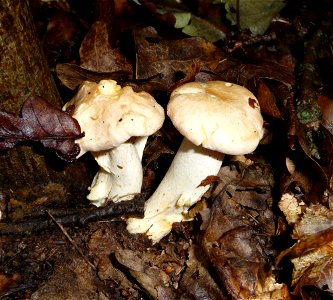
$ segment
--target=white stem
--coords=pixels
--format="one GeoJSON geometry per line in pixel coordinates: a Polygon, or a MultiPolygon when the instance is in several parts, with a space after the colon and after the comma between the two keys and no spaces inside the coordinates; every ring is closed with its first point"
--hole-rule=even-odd
{"type": "Polygon", "coordinates": [[[217,174],[221,167],[223,161],[224,155],[215,151],[206,149],[200,146],[196,146],[184,138],[184,139],[171,164],[165,176],[156,190],[145,204],[145,213],[143,219],[133,218],[129,218],[127,222],[127,228],[130,233],[146,233],[155,242],[159,241],[161,238],[169,233],[172,227],[172,223],[187,220],[186,216],[187,210],[201,198],[204,193],[208,190],[209,186],[200,186],[200,183],[208,176],[217,174]]]}
{"type": "Polygon", "coordinates": [[[137,150],[138,155],[140,159],[141,162],[142,160],[144,149],[146,145],[148,138],[148,136],[143,136],[145,137],[137,137],[133,143],[137,150]]]}
{"type": "Polygon", "coordinates": [[[127,200],[131,200],[136,194],[141,192],[143,173],[141,163],[141,155],[138,154],[136,146],[131,143],[125,143],[108,151],[95,152],[93,155],[101,168],[95,176],[90,189],[90,193],[87,197],[94,205],[99,206],[103,205],[107,199],[117,202],[127,200]]]}

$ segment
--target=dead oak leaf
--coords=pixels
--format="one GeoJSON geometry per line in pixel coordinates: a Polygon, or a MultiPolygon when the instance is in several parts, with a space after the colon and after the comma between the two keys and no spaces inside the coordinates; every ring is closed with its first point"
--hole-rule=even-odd
{"type": "Polygon", "coordinates": [[[96,21],[91,27],[84,39],[81,45],[80,50],[80,66],[93,71],[106,72],[124,71],[125,72],[132,73],[132,66],[128,59],[120,52],[118,48],[111,47],[110,35],[108,31],[108,27],[106,23],[101,21],[96,21]]]}
{"type": "Polygon", "coordinates": [[[75,143],[75,139],[82,137],[81,129],[78,122],[68,114],[53,106],[41,97],[31,94],[24,103],[22,108],[21,117],[2,111],[0,113],[0,149],[3,150],[12,148],[18,143],[24,141],[40,141],[45,147],[55,149],[59,156],[69,161],[73,160],[79,152],[79,146],[75,143]]]}
{"type": "Polygon", "coordinates": [[[194,60],[203,65],[212,68],[216,66],[221,59],[225,58],[225,54],[213,44],[201,38],[187,38],[176,40],[168,40],[159,35],[154,27],[148,27],[134,31],[134,41],[136,50],[137,62],[137,79],[148,78],[157,74],[162,74],[162,78],[158,80],[164,87],[166,91],[177,81],[181,79],[186,75],[187,71],[191,66],[194,60]]]}

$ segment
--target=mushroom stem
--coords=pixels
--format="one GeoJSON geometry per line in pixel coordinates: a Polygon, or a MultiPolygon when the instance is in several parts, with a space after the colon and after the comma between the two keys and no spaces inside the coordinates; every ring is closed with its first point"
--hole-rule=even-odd
{"type": "Polygon", "coordinates": [[[172,223],[190,219],[186,215],[189,208],[198,201],[199,201],[203,194],[208,190],[209,186],[200,186],[201,182],[208,176],[217,174],[221,167],[224,158],[224,154],[197,146],[190,142],[188,139],[184,138],[182,143],[173,160],[165,176],[154,193],[145,204],[145,213],[143,219],[131,218],[127,219],[127,228],[130,233],[145,233],[155,242],[157,242],[171,231],[172,227],[172,223]]]}
{"type": "Polygon", "coordinates": [[[141,160],[146,138],[139,138],[137,143],[126,143],[107,151],[102,151],[93,153],[96,160],[101,167],[95,176],[91,186],[89,195],[87,197],[94,205],[101,206],[109,199],[115,202],[134,199],[133,198],[136,194],[141,192],[141,190],[143,175],[141,160]]]}

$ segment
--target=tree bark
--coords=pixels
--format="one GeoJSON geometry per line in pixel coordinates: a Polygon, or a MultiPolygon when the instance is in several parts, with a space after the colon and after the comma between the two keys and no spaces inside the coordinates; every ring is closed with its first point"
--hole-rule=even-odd
{"type": "MultiPolygon", "coordinates": [[[[48,67],[46,59],[37,36],[32,17],[27,0],[0,0],[0,48],[1,52],[0,61],[0,109],[19,115],[24,100],[32,93],[42,96],[55,106],[61,107],[62,103],[55,84],[48,67]]],[[[53,201],[83,198],[91,179],[85,163],[79,162],[72,164],[64,164],[55,155],[38,144],[24,144],[7,151],[0,151],[0,200],[6,198],[14,198],[20,201],[33,201],[40,198],[46,201],[53,201]]]]}

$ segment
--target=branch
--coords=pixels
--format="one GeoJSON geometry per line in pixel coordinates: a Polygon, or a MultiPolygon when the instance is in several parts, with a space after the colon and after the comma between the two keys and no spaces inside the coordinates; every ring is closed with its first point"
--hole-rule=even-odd
{"type": "Polygon", "coordinates": [[[63,226],[84,226],[88,223],[107,219],[108,220],[117,216],[143,216],[144,206],[145,194],[137,195],[134,200],[116,203],[112,203],[104,207],[94,207],[82,210],[77,210],[76,212],[64,213],[63,210],[51,209],[45,209],[43,216],[24,221],[16,222],[0,222],[0,235],[27,234],[34,232],[42,231],[51,228],[55,228],[54,222],[50,222],[48,212],[54,216],[55,221],[63,226]]]}

